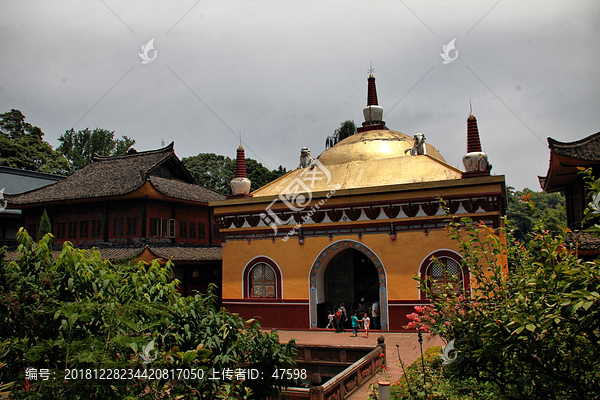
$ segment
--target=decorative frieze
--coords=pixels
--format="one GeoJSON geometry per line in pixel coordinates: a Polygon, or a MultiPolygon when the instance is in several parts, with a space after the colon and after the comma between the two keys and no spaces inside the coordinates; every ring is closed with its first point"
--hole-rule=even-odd
{"type": "MultiPolygon", "coordinates": [[[[256,212],[249,215],[217,216],[216,220],[220,229],[226,229],[248,227],[269,227],[274,223],[280,229],[293,226],[298,224],[327,223],[333,223],[353,221],[379,221],[394,219],[414,218],[418,216],[432,216],[441,215],[442,202],[438,200],[430,200],[426,202],[410,202],[402,204],[381,204],[365,206],[358,206],[347,208],[342,207],[329,209],[308,209],[295,212],[290,210],[289,212],[283,210],[272,213],[271,216],[276,218],[271,218],[263,212],[256,212]]],[[[459,199],[452,199],[446,200],[446,206],[450,214],[489,212],[498,212],[503,210],[502,196],[496,195],[481,198],[459,199]]]]}
{"type": "Polygon", "coordinates": [[[406,205],[402,205],[402,210],[407,217],[415,217],[417,214],[419,210],[419,205],[417,204],[404,204],[406,205]]]}
{"type": "Polygon", "coordinates": [[[385,214],[388,218],[393,219],[397,217],[400,211],[401,207],[399,206],[385,206],[383,207],[382,207],[385,214]]]}

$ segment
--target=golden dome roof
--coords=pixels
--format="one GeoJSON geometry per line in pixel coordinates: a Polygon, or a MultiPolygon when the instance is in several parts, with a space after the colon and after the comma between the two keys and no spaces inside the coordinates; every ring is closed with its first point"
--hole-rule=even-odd
{"type": "MultiPolygon", "coordinates": [[[[370,130],[362,132],[356,133],[323,152],[318,158],[323,165],[327,166],[359,161],[367,161],[410,156],[410,151],[405,151],[413,148],[414,141],[413,137],[400,132],[389,130],[370,130]]],[[[435,147],[426,142],[426,153],[431,156],[445,162],[445,160],[435,147]]]]}
{"type": "Polygon", "coordinates": [[[290,192],[315,192],[328,191],[336,187],[340,189],[352,189],[374,187],[388,187],[392,185],[411,184],[458,179],[462,178],[462,171],[446,163],[444,159],[434,147],[426,143],[426,155],[411,156],[406,150],[413,149],[414,138],[400,132],[388,130],[369,130],[350,136],[322,153],[318,158],[319,164],[313,167],[296,169],[253,192],[254,197],[275,196],[290,192]],[[297,182],[304,182],[304,185],[297,182]]]}

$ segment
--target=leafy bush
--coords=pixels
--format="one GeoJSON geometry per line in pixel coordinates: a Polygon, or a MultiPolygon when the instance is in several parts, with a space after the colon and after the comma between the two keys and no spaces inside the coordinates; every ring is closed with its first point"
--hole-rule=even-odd
{"type": "MultiPolygon", "coordinates": [[[[471,295],[430,296],[433,305],[423,310],[424,318],[433,331],[447,341],[453,340],[460,357],[446,371],[456,380],[472,380],[492,382],[502,391],[504,397],[514,399],[550,399],[595,398],[600,391],[600,273],[600,260],[585,262],[578,258],[576,244],[567,240],[568,230],[551,233],[539,225],[535,227],[530,243],[526,246],[514,240],[509,230],[504,228],[497,231],[466,218],[449,221],[449,234],[456,242],[475,283],[471,295]]],[[[426,283],[421,289],[428,290],[426,283]]]]}
{"type": "Polygon", "coordinates": [[[10,399],[143,398],[183,398],[187,399],[244,398],[264,399],[277,396],[281,388],[291,384],[289,380],[271,378],[270,370],[294,367],[294,341],[281,345],[276,334],[263,333],[255,320],[244,321],[237,315],[215,308],[214,286],[207,294],[184,298],[176,290],[177,281],[170,281],[171,265],[132,263],[114,265],[102,259],[97,251],[91,253],[76,249],[66,242],[57,260],[53,260],[50,245],[52,238],[49,234],[36,243],[22,228],[18,234],[20,256],[15,262],[0,263],[0,383],[16,382],[11,392],[10,399]],[[142,377],[101,381],[96,379],[66,379],[66,371],[97,370],[102,368],[147,371],[154,369],[204,371],[204,379],[173,379],[173,374],[154,379],[142,377]],[[209,379],[213,371],[233,371],[254,369],[264,373],[264,379],[225,379],[224,374],[213,380],[209,379]],[[27,368],[49,369],[50,379],[25,379],[27,368]]]}
{"type": "MultiPolygon", "coordinates": [[[[406,373],[391,387],[391,399],[421,399],[474,400],[497,400],[501,398],[498,387],[490,382],[480,382],[473,378],[459,379],[454,379],[446,373],[440,358],[442,346],[432,346],[426,350],[422,358],[420,357],[406,369],[406,373]],[[422,365],[426,366],[423,372],[422,365]]],[[[402,363],[402,359],[398,359],[398,363],[402,363]]]]}

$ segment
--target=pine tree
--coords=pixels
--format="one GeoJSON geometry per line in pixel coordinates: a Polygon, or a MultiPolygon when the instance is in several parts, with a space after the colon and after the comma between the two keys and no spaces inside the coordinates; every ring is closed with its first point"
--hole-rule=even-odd
{"type": "Polygon", "coordinates": [[[44,209],[43,216],[42,214],[38,236],[38,241],[42,239],[47,233],[51,233],[51,224],[46,209],[44,209]]]}

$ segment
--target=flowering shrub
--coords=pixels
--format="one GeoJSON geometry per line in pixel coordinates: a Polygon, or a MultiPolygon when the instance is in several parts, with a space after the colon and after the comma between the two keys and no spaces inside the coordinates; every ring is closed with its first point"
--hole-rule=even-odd
{"type": "Polygon", "coordinates": [[[463,257],[463,266],[467,266],[475,283],[470,298],[459,295],[434,296],[426,284],[420,286],[432,300],[431,306],[416,309],[417,313],[410,314],[411,326],[428,328],[447,342],[454,340],[454,346],[459,354],[457,361],[450,364],[446,372],[455,378],[462,380],[469,378],[495,383],[505,397],[517,399],[546,399],[593,398],[600,390],[600,260],[589,262],[582,261],[578,256],[576,243],[568,244],[569,231],[550,233],[541,224],[536,226],[531,240],[527,246],[514,240],[509,229],[503,227],[497,231],[467,218],[449,221],[449,234],[456,242],[463,257]]]}

